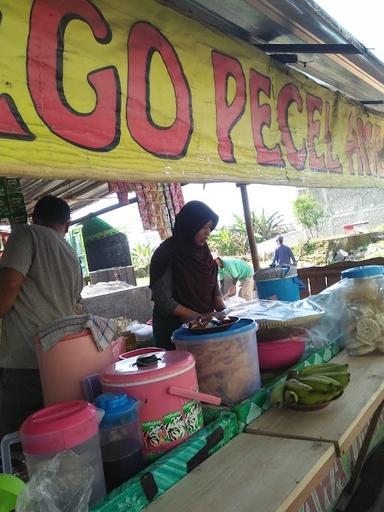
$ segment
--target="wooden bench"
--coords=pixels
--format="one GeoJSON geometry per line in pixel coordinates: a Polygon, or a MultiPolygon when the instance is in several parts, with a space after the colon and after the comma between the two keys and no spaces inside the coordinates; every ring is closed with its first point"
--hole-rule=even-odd
{"type": "Polygon", "coordinates": [[[303,281],[307,288],[301,290],[301,298],[304,298],[319,293],[328,287],[339,281],[341,278],[341,272],[349,268],[366,265],[384,265],[384,257],[378,257],[360,261],[343,261],[328,265],[303,268],[297,270],[298,277],[303,281]]]}
{"type": "Polygon", "coordinates": [[[329,443],[261,436],[252,434],[240,434],[220,450],[205,461],[145,509],[146,512],[296,512],[328,473],[335,461],[335,453],[333,445],[329,443]]]}
{"type": "Polygon", "coordinates": [[[351,374],[351,381],[342,396],[327,407],[318,411],[306,412],[288,409],[272,409],[246,427],[246,432],[270,437],[275,436],[279,438],[326,442],[333,443],[337,457],[348,451],[359,434],[365,431],[364,437],[352,470],[351,477],[338,501],[335,512],[345,512],[358,483],[361,470],[365,462],[372,439],[384,407],[384,378],[383,355],[369,355],[362,357],[349,358],[344,351],[331,361],[341,363],[348,362],[351,374]]]}

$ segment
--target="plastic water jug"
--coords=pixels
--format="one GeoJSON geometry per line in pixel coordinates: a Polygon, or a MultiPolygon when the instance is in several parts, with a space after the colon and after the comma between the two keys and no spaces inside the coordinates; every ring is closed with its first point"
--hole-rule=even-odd
{"type": "Polygon", "coordinates": [[[98,429],[99,417],[96,407],[84,401],[70,401],[44,408],[29,416],[23,423],[19,432],[5,435],[1,443],[1,451],[4,473],[12,473],[10,453],[10,445],[21,442],[29,477],[36,473],[40,468],[55,457],[60,452],[69,449],[81,457],[82,461],[94,469],[94,477],[90,504],[94,503],[102,499],[106,494],[106,490],[103,469],[98,429]]]}
{"type": "Polygon", "coordinates": [[[108,491],[117,487],[143,468],[144,464],[142,449],[142,440],[139,419],[139,412],[140,402],[134,399],[130,398],[124,393],[104,393],[96,398],[95,403],[96,407],[105,411],[104,415],[99,427],[101,445],[105,477],[108,491]]]}
{"type": "Polygon", "coordinates": [[[132,351],[122,355],[123,359],[107,368],[101,378],[103,392],[123,393],[140,401],[141,405],[139,414],[140,418],[144,455],[147,460],[153,460],[161,454],[173,448],[203,427],[203,419],[194,360],[193,356],[187,352],[175,351],[164,351],[160,349],[151,347],[132,351]]]}

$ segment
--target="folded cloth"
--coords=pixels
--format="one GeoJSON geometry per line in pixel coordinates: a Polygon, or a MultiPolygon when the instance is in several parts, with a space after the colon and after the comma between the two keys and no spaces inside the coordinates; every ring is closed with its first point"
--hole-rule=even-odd
{"type": "Polygon", "coordinates": [[[116,322],[111,319],[107,319],[89,314],[82,315],[75,315],[63,318],[54,322],[42,330],[38,334],[43,351],[47,351],[53,347],[58,341],[62,340],[65,336],[81,332],[86,329],[90,329],[92,336],[99,352],[106,350],[113,339],[117,328],[116,322]]]}

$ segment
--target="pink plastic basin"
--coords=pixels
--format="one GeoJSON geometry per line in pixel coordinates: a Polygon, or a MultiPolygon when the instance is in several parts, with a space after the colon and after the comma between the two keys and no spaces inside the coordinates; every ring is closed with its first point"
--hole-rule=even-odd
{"type": "Polygon", "coordinates": [[[271,369],[288,367],[294,365],[301,357],[305,348],[305,340],[301,337],[291,337],[289,338],[267,342],[257,342],[259,358],[259,364],[261,369],[271,369]]]}

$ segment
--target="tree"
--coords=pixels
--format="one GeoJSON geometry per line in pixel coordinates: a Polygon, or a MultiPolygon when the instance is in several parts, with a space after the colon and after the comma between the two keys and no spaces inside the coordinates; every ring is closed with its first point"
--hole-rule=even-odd
{"type": "MultiPolygon", "coordinates": [[[[282,220],[283,220],[283,216],[278,212],[274,212],[270,215],[266,215],[264,209],[262,209],[260,214],[258,214],[254,211],[251,212],[252,223],[255,234],[256,241],[259,242],[270,239],[279,232],[278,227],[282,220]]],[[[238,215],[234,215],[235,220],[231,227],[233,229],[246,234],[246,228],[244,219],[238,215]]]]}
{"type": "MultiPolygon", "coordinates": [[[[234,214],[234,220],[232,224],[221,228],[212,233],[210,237],[210,245],[211,249],[216,251],[223,256],[245,256],[249,251],[249,245],[246,227],[244,219],[240,216],[234,214]]],[[[263,209],[259,216],[254,210],[251,214],[253,226],[255,234],[255,239],[257,243],[270,238],[279,231],[277,228],[282,219],[282,215],[278,211],[267,216],[263,209]]]]}
{"type": "Polygon", "coordinates": [[[293,211],[295,216],[299,223],[309,231],[311,238],[314,238],[314,231],[317,238],[324,221],[325,213],[323,208],[312,195],[307,193],[297,197],[293,204],[293,211]]]}
{"type": "Polygon", "coordinates": [[[144,277],[148,276],[150,263],[153,252],[154,251],[148,243],[145,244],[137,243],[131,252],[132,260],[135,271],[137,277],[144,277]]]}
{"type": "Polygon", "coordinates": [[[216,251],[219,255],[226,256],[233,256],[246,254],[248,250],[248,246],[247,235],[236,230],[231,227],[224,226],[212,233],[209,240],[210,249],[216,251]]]}

